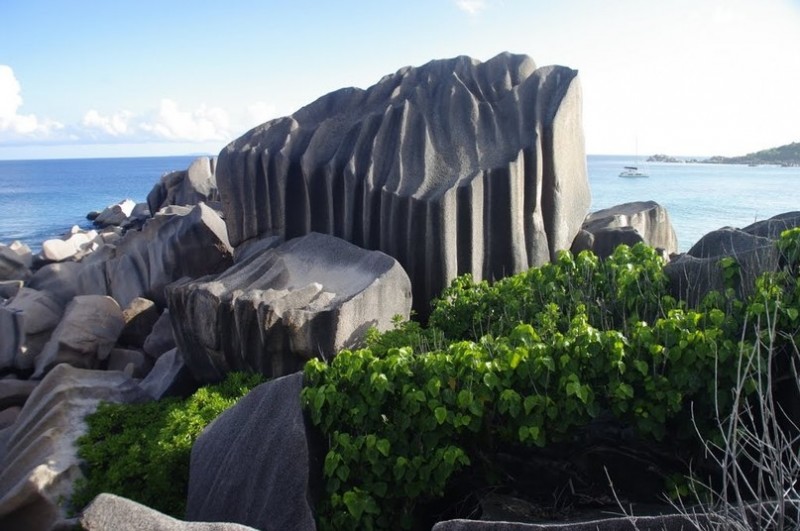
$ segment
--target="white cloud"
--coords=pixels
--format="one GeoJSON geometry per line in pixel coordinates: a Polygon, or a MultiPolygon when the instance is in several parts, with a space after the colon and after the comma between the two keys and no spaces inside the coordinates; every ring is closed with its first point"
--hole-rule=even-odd
{"type": "Polygon", "coordinates": [[[487,0],[455,0],[455,3],[458,8],[466,12],[471,15],[475,15],[482,11],[486,8],[488,3],[487,0]]]}
{"type": "Polygon", "coordinates": [[[119,137],[133,132],[134,128],[130,122],[134,115],[129,111],[123,110],[108,116],[104,116],[94,109],[90,109],[84,116],[81,123],[87,130],[91,132],[95,130],[107,135],[114,137],[119,137]]]}
{"type": "Polygon", "coordinates": [[[230,139],[230,121],[228,113],[219,107],[209,107],[204,104],[194,111],[185,111],[180,109],[175,101],[166,98],[161,100],[159,109],[154,119],[140,123],[139,128],[143,131],[149,133],[158,139],[174,141],[198,141],[218,140],[222,141],[230,139]]]}
{"type": "Polygon", "coordinates": [[[12,68],[6,65],[0,65],[0,138],[7,139],[13,139],[20,136],[31,136],[37,138],[45,138],[58,130],[63,129],[63,125],[55,121],[47,119],[40,119],[33,114],[19,114],[18,112],[23,103],[20,84],[15,75],[12,68]]]}

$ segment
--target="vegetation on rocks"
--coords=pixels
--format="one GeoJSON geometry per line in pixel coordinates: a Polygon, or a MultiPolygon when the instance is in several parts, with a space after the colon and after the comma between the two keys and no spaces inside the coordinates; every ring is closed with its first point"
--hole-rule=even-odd
{"type": "MultiPolygon", "coordinates": [[[[800,260],[800,231],[792,230],[782,236],[783,267],[779,272],[763,274],[749,300],[738,300],[733,289],[709,295],[696,309],[670,297],[661,257],[647,246],[621,247],[604,262],[586,251],[575,257],[564,251],[555,262],[493,283],[475,282],[467,276],[456,279],[435,304],[427,328],[413,322],[399,323],[393,332],[370,334],[367,349],[340,352],[329,364],[314,359],[306,365],[307,386],[302,398],[312,420],[330,440],[324,466],[326,493],[318,508],[321,529],[366,529],[411,528],[416,507],[444,495],[459,473],[482,477],[488,486],[498,477],[491,457],[504,448],[526,448],[533,452],[575,442],[585,428],[599,419],[610,419],[622,429],[632,430],[638,440],[659,443],[668,432],[675,451],[690,460],[698,446],[697,431],[707,440],[722,443],[718,427],[734,406],[743,407],[743,398],[764,391],[761,375],[774,362],[770,357],[792,347],[800,325],[800,291],[796,273],[800,260]],[[753,348],[763,337],[766,320],[776,324],[770,349],[753,348]],[[742,376],[741,364],[760,368],[742,376]]],[[[727,283],[734,286],[738,265],[733,260],[723,263],[727,283]]],[[[665,484],[680,493],[681,481],[665,476],[665,484]]]]}
{"type": "Polygon", "coordinates": [[[230,373],[222,383],[201,388],[187,399],[169,398],[158,401],[138,404],[124,404],[102,403],[94,414],[87,416],[88,432],[78,440],[78,455],[86,461],[85,478],[78,481],[71,504],[77,509],[84,507],[97,495],[104,492],[126,497],[169,515],[180,518],[184,516],[188,485],[191,446],[207,424],[264,380],[259,374],[230,373]]]}

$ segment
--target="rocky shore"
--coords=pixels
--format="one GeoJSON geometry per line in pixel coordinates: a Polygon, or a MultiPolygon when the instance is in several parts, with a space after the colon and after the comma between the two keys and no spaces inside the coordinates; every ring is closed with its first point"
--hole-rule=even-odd
{"type": "MultiPolygon", "coordinates": [[[[431,300],[458,275],[470,272],[476,280],[494,280],[553,260],[559,250],[590,250],[605,258],[620,244],[646,243],[662,251],[676,296],[693,301],[721,285],[720,258],[735,257],[742,269],[737,289],[746,293],[756,275],[779,264],[774,243],[783,229],[800,226],[800,212],[789,213],[740,229],[724,228],[706,235],[685,254],[677,255],[677,241],[666,209],[651,201],[628,203],[588,215],[590,201],[581,120],[581,90],[576,70],[555,66],[537,67],[529,57],[504,53],[484,63],[463,56],[399,70],[366,90],[344,89],[328,94],[290,116],[267,122],[232,142],[215,158],[199,158],[183,171],[165,174],[141,204],[127,199],[90,215],[96,229],[74,229],[62,238],[44,242],[38,255],[16,241],[0,247],[0,529],[29,530],[62,528],[79,523],[86,529],[315,529],[314,494],[322,480],[319,455],[324,444],[315,438],[299,403],[303,363],[312,358],[331,359],[340,349],[358,346],[368,329],[390,330],[394,316],[427,318],[431,300]],[[186,523],[111,494],[100,495],[88,508],[69,508],[74,483],[83,473],[74,442],[87,430],[83,419],[102,402],[134,403],[187,394],[238,369],[273,377],[212,423],[193,447],[186,523]]],[[[456,520],[437,524],[436,529],[620,529],[624,520],[556,526],[456,520]]],[[[686,522],[663,516],[639,529],[677,529],[686,522]]]]}

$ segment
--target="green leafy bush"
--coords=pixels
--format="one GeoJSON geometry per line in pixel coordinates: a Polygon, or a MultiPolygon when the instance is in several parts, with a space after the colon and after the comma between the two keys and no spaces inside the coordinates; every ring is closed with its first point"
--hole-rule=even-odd
{"type": "MultiPolygon", "coordinates": [[[[561,252],[558,261],[491,284],[474,282],[468,275],[455,279],[434,307],[428,329],[410,321],[385,334],[371,334],[366,349],[340,352],[328,365],[316,359],[307,364],[303,403],[330,443],[323,470],[327,492],[318,509],[322,529],[367,529],[410,528],[416,505],[443,495],[453,475],[486,459],[496,445],[513,445],[535,449],[575,438],[576,432],[599,416],[611,416],[645,440],[661,440],[668,431],[676,441],[688,441],[696,436],[695,428],[712,433],[720,412],[732,406],[730,390],[739,382],[742,357],[763,355],[762,350],[749,348],[759,331],[742,328],[745,323],[775,315],[796,335],[800,299],[791,258],[781,273],[763,275],[751,300],[736,301],[732,289],[708,296],[697,309],[670,298],[662,261],[655,251],[641,244],[630,248],[621,245],[605,262],[585,251],[576,257],[561,252]]],[[[800,255],[800,232],[785,234],[780,243],[784,256],[800,255]]],[[[757,379],[751,375],[745,383],[746,392],[757,391],[757,379]]],[[[753,365],[767,368],[767,360],[758,360],[753,365]]]]}
{"type": "Polygon", "coordinates": [[[183,517],[187,493],[191,447],[205,426],[263,380],[259,374],[230,373],[222,383],[201,388],[185,400],[170,398],[142,404],[123,404],[101,403],[96,412],[87,417],[88,433],[78,440],[78,454],[85,462],[85,479],[78,481],[71,504],[77,509],[84,507],[99,493],[106,492],[123,496],[175,517],[183,517]]]}

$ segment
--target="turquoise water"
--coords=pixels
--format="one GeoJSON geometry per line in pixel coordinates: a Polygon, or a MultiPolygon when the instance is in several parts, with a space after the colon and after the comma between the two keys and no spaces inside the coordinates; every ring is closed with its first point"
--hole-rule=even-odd
{"type": "MultiPolygon", "coordinates": [[[[623,166],[632,163],[631,157],[590,155],[587,160],[593,199],[592,211],[625,202],[641,200],[654,200],[667,207],[678,236],[680,249],[685,251],[703,234],[723,226],[741,227],[782,212],[800,209],[800,168],[784,168],[767,166],[753,167],[734,165],[676,164],[657,163],[640,165],[651,175],[646,179],[621,179],[618,175],[623,166]]],[[[163,173],[187,168],[194,156],[174,157],[16,161],[0,161],[0,243],[22,240],[36,250],[44,239],[58,236],[76,224],[87,227],[86,214],[126,198],[142,201],[163,173]]]]}
{"type": "Polygon", "coordinates": [[[621,156],[590,156],[588,161],[593,211],[626,202],[652,200],[666,207],[676,231],[681,251],[686,251],[704,234],[725,226],[740,228],[783,212],[800,210],[800,167],[786,168],[775,166],[763,166],[698,164],[641,163],[637,165],[649,174],[650,178],[628,179],[617,177],[624,166],[632,164],[632,158],[621,156]]]}

